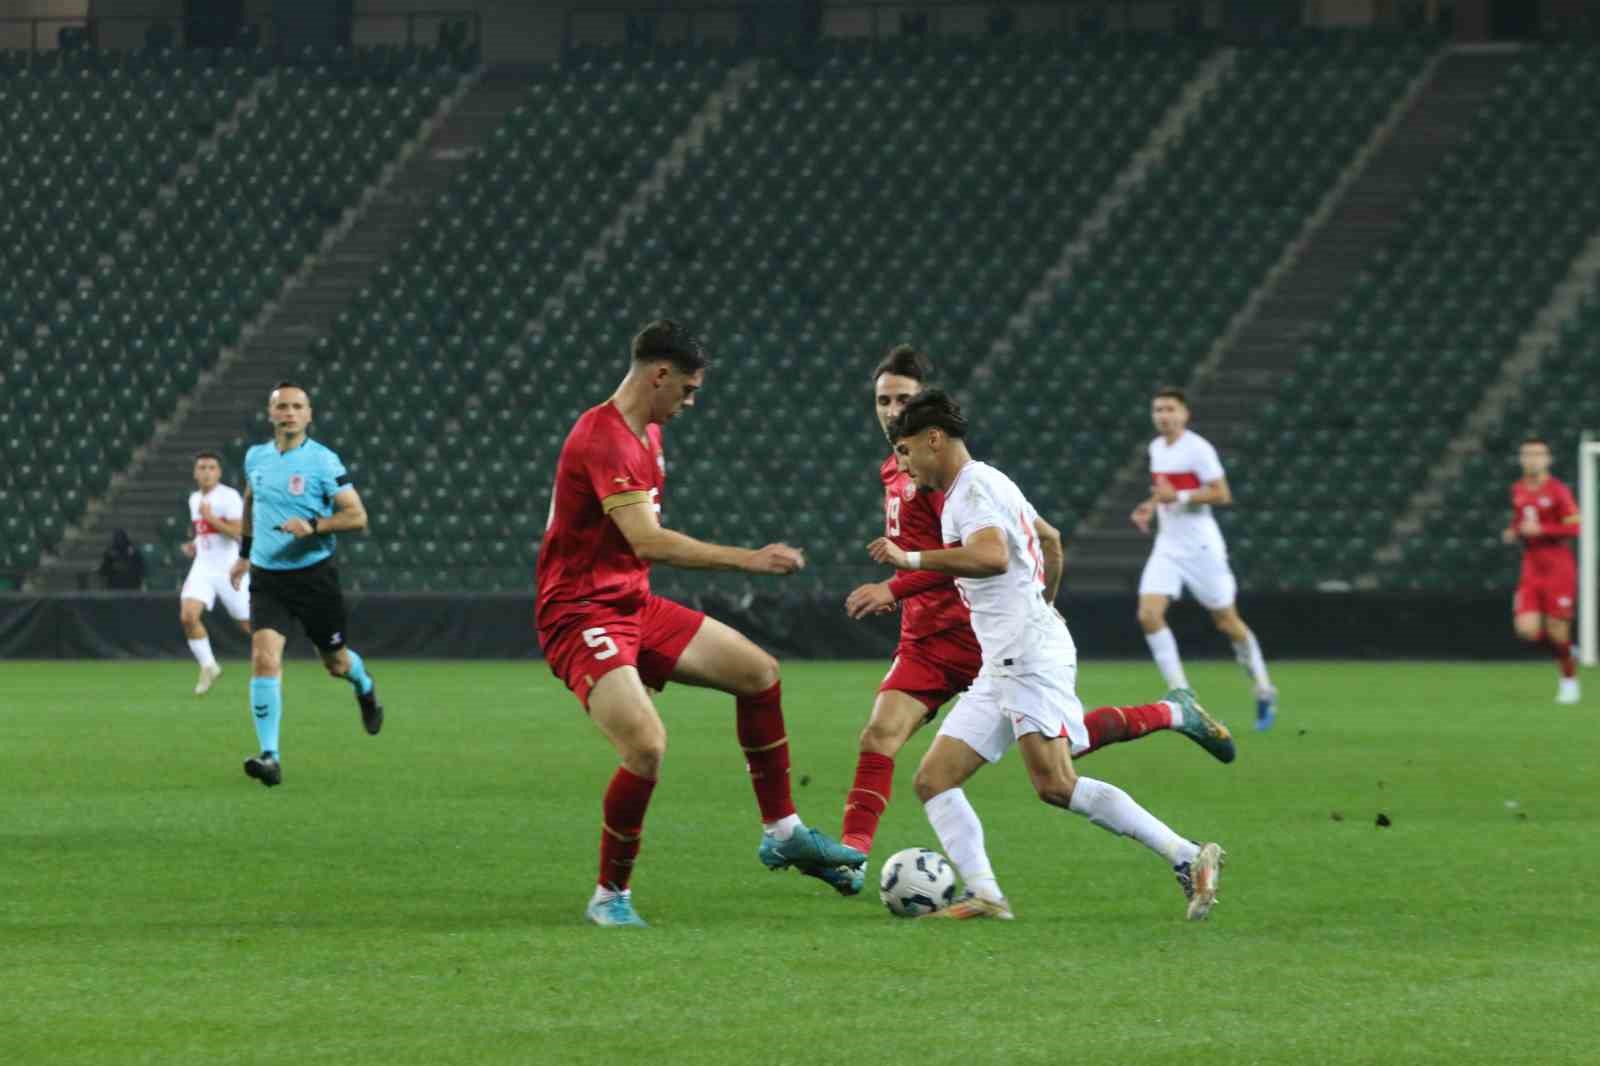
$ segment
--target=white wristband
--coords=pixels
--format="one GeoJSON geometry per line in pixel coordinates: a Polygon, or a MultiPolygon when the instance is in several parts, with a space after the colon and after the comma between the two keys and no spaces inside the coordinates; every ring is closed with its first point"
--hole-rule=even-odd
{"type": "Polygon", "coordinates": [[[908,570],[921,570],[921,565],[922,553],[918,550],[907,553],[908,570]]]}
{"type": "Polygon", "coordinates": [[[1178,503],[1183,504],[1188,504],[1192,498],[1193,494],[1193,490],[1184,489],[1177,492],[1176,497],[1178,503]]]}

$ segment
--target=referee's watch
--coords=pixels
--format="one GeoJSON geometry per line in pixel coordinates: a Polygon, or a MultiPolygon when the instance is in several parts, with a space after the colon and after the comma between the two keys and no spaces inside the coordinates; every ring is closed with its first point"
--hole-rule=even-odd
{"type": "Polygon", "coordinates": [[[312,534],[314,535],[318,534],[318,516],[312,516],[309,520],[310,529],[312,534]]]}

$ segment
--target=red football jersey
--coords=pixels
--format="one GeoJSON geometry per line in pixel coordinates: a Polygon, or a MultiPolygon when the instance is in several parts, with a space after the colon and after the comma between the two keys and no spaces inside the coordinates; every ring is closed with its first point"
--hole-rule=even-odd
{"type": "Polygon", "coordinates": [[[1542,529],[1541,536],[1521,539],[1524,550],[1524,570],[1536,573],[1572,567],[1575,563],[1569,541],[1579,533],[1579,510],[1571,491],[1555,477],[1547,477],[1541,485],[1531,486],[1522,478],[1513,483],[1511,493],[1513,509],[1511,529],[1519,531],[1528,516],[1536,517],[1542,529]]]}
{"type": "Polygon", "coordinates": [[[647,425],[647,441],[636,436],[616,406],[609,401],[586,411],[571,430],[560,452],[549,517],[537,561],[536,618],[541,629],[548,628],[564,615],[596,604],[627,611],[643,604],[649,592],[649,563],[637,556],[609,513],[618,506],[649,502],[659,513],[666,472],[659,425],[647,425]]]}
{"type": "MultiPolygon", "coordinates": [[[[892,453],[882,465],[880,472],[885,492],[885,536],[904,551],[938,550],[944,547],[941,538],[941,518],[944,496],[936,491],[919,492],[910,476],[900,471],[892,453]]],[[[900,571],[891,581],[891,587],[901,602],[901,641],[910,641],[958,627],[970,628],[970,613],[961,600],[952,576],[928,571],[900,571]]]]}

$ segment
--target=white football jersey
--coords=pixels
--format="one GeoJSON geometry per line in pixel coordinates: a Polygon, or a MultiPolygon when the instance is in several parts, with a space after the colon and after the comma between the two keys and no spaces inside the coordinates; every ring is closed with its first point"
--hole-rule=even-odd
{"type": "Polygon", "coordinates": [[[1008,541],[1009,564],[1006,573],[987,578],[956,578],[956,586],[970,611],[972,628],[981,646],[985,665],[1023,670],[1076,664],[1075,647],[1061,615],[1045,599],[1043,558],[1034,524],[1037,512],[1010,478],[987,463],[972,461],[964,465],[945,493],[941,535],[946,546],[959,546],[980,530],[996,527],[1008,541]]]}
{"type": "MultiPolygon", "coordinates": [[[[1215,448],[1197,433],[1187,430],[1170,446],[1163,437],[1157,436],[1149,445],[1152,486],[1156,475],[1164,475],[1177,490],[1194,490],[1224,477],[1224,470],[1215,448]]],[[[1226,551],[1221,531],[1208,504],[1157,504],[1158,526],[1155,550],[1178,554],[1206,551],[1222,556],[1226,551]]]]}
{"type": "MultiPolygon", "coordinates": [[[[214,529],[201,517],[200,510],[202,495],[199,491],[193,491],[188,499],[196,551],[194,567],[210,570],[228,570],[239,556],[239,540],[214,529]]],[[[219,483],[204,497],[216,517],[233,522],[242,521],[244,506],[242,495],[231,487],[219,483]]]]}

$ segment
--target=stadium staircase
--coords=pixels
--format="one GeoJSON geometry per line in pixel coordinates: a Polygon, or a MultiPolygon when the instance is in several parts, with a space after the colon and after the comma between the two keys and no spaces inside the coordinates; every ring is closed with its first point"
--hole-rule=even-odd
{"type": "MultiPolygon", "coordinates": [[[[1394,239],[1369,261],[1340,308],[1301,351],[1293,374],[1252,430],[1260,455],[1280,468],[1258,487],[1261,504],[1239,515],[1250,580],[1278,587],[1343,588],[1369,581],[1394,589],[1505,589],[1516,560],[1497,539],[1505,519],[1505,487],[1515,474],[1513,436],[1529,427],[1509,414],[1479,454],[1465,462],[1426,534],[1401,542],[1399,558],[1375,569],[1377,550],[1462,446],[1462,434],[1521,388],[1531,397],[1553,386],[1573,410],[1588,410],[1589,381],[1574,372],[1582,347],[1540,357],[1540,333],[1580,304],[1587,250],[1600,226],[1600,189],[1593,181],[1600,155],[1590,133],[1600,118],[1600,58],[1588,47],[1555,46],[1519,51],[1466,133],[1430,178],[1394,239]]],[[[1553,432],[1558,458],[1566,463],[1571,441],[1553,432]]]]}
{"type": "MultiPolygon", "coordinates": [[[[1507,53],[1451,51],[1435,57],[1350,166],[1346,183],[1333,187],[1320,215],[1310,218],[1305,235],[1286,250],[1283,268],[1270,276],[1197,374],[1188,391],[1196,411],[1195,427],[1221,450],[1237,500],[1250,507],[1252,482],[1272,478],[1272,457],[1259,455],[1250,428],[1293,370],[1303,345],[1334,312],[1356,282],[1364,265],[1395,236],[1405,219],[1407,206],[1417,199],[1443,159],[1467,133],[1472,117],[1494,92],[1515,58],[1507,53]]],[[[1128,512],[1149,493],[1147,458],[1143,443],[1107,490],[1069,548],[1074,590],[1118,591],[1134,589],[1151,543],[1127,522],[1128,512]]],[[[1223,511],[1223,522],[1232,527],[1238,516],[1223,511]]]]}
{"type": "MultiPolygon", "coordinates": [[[[55,556],[47,556],[27,587],[41,589],[72,589],[94,584],[90,577],[114,528],[123,528],[146,555],[148,588],[158,588],[181,581],[183,559],[172,550],[173,540],[187,538],[186,496],[192,489],[192,456],[199,450],[223,451],[253,420],[259,423],[258,437],[267,437],[263,413],[270,385],[289,376],[305,356],[308,342],[328,326],[383,261],[412,234],[421,213],[520,100],[526,84],[514,76],[497,77],[476,71],[440,99],[434,112],[293,275],[288,278],[276,301],[265,306],[258,321],[181,402],[127,471],[68,534],[55,556]]],[[[242,486],[242,471],[235,466],[224,470],[227,483],[242,486]]]]}

